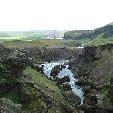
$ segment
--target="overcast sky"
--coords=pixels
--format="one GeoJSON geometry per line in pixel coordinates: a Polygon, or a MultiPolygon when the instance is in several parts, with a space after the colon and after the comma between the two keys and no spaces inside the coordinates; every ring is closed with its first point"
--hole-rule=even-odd
{"type": "Polygon", "coordinates": [[[113,22],[113,0],[0,0],[0,30],[4,31],[5,30],[50,30],[54,29],[59,30],[71,30],[76,29],[74,30],[81,29],[93,29],[107,24],[111,22],[113,22]]]}

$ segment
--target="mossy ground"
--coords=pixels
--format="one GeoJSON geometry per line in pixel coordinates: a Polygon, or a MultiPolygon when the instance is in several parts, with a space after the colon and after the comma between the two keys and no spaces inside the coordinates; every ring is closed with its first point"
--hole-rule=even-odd
{"type": "Polygon", "coordinates": [[[31,95],[32,98],[29,105],[28,106],[27,111],[25,108],[25,112],[28,113],[39,113],[37,112],[41,113],[46,107],[47,105],[47,101],[46,103],[48,97],[50,97],[52,100],[52,106],[48,109],[48,113],[60,113],[64,112],[63,110],[63,106],[67,107],[67,109],[72,109],[72,105],[66,101],[62,94],[62,89],[59,88],[54,81],[48,80],[46,76],[45,77],[42,73],[35,71],[36,70],[29,68],[31,67],[28,67],[24,70],[24,74],[29,75],[29,77],[30,77],[32,81],[26,80],[23,81],[26,82],[24,81],[31,83],[29,82],[34,82],[32,83],[36,84],[36,87],[32,88],[33,87],[26,85],[28,86],[24,87],[24,92],[25,90],[27,94],[31,95]]]}

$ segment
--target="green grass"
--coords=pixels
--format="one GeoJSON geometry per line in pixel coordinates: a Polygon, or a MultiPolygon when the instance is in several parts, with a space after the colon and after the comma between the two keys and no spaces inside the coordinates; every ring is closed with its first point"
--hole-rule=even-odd
{"type": "Polygon", "coordinates": [[[78,40],[81,42],[79,43],[84,43],[86,45],[84,46],[89,46],[94,45],[95,46],[104,45],[108,43],[113,43],[113,38],[112,37],[108,38],[103,38],[102,35],[98,35],[100,36],[96,36],[98,37],[92,40],[90,39],[84,39],[78,40]]]}
{"type": "Polygon", "coordinates": [[[31,76],[33,81],[37,83],[38,83],[45,85],[45,86],[57,91],[59,91],[59,89],[56,85],[56,83],[52,81],[47,79],[47,77],[45,77],[42,73],[35,71],[36,70],[29,68],[31,67],[27,67],[25,71],[24,69],[24,74],[30,75],[31,76]],[[43,83],[44,83],[45,84],[43,84],[43,83]]]}
{"type": "MultiPolygon", "coordinates": [[[[73,103],[69,103],[68,100],[67,101],[63,95],[62,96],[63,91],[64,90],[60,89],[59,88],[54,81],[48,80],[47,77],[45,77],[42,73],[38,72],[33,69],[32,69],[29,67],[28,67],[24,70],[24,74],[26,74],[30,76],[34,82],[35,83],[37,83],[38,89],[39,90],[40,88],[41,94],[47,95],[45,96],[50,96],[52,98],[53,102],[52,107],[47,111],[50,113],[61,113],[62,106],[64,106],[69,109],[73,109],[73,105],[74,106],[76,105],[73,103]]],[[[43,97],[39,98],[36,98],[34,94],[37,94],[38,96],[39,92],[35,89],[34,90],[27,86],[28,87],[24,88],[28,90],[26,91],[33,95],[34,99],[33,98],[28,108],[30,110],[26,110],[25,113],[42,113],[39,111],[41,111],[43,107],[42,105],[46,104],[45,103],[45,101],[43,97]],[[32,109],[35,108],[35,110],[32,109]]],[[[75,112],[72,113],[77,113],[74,109],[75,112]]],[[[75,107],[74,108],[75,110],[75,107]]]]}
{"type": "MultiPolygon", "coordinates": [[[[32,69],[29,67],[24,70],[24,74],[30,75],[28,76],[32,78],[32,82],[33,80],[35,84],[36,83],[38,87],[38,90],[30,88],[31,87],[26,86],[28,87],[25,87],[25,90],[30,94],[34,95],[40,93],[37,91],[40,90],[42,94],[52,97],[54,102],[53,105],[53,106],[50,110],[51,112],[49,113],[53,113],[54,111],[54,109],[52,108],[59,109],[60,109],[60,104],[62,100],[62,96],[61,92],[62,93],[61,89],[59,89],[56,85],[56,83],[52,81],[47,79],[47,77],[45,77],[42,73],[38,72],[33,69],[32,69]]],[[[42,103],[43,105],[44,103],[43,101],[44,100],[36,99],[36,97],[34,101],[34,99],[32,100],[30,106],[29,104],[29,109],[32,109],[31,111],[33,112],[33,108],[35,108],[39,110],[40,109],[42,109],[41,106],[40,106],[42,101],[43,103],[42,103]],[[38,103],[39,105],[37,105],[38,103]],[[36,107],[38,106],[38,108],[36,107]]],[[[29,113],[31,112],[25,111],[29,113]]],[[[27,80],[26,82],[28,82],[27,80]]],[[[37,111],[36,113],[38,113],[37,111]]],[[[25,80],[24,81],[25,83],[25,80]]]]}
{"type": "Polygon", "coordinates": [[[70,48],[74,48],[78,45],[76,44],[81,44],[79,43],[86,45],[84,46],[88,46],[95,45],[95,46],[102,45],[109,43],[113,43],[113,38],[111,37],[107,38],[103,38],[103,34],[99,35],[94,39],[93,40],[91,39],[87,39],[75,40],[71,40],[55,39],[43,39],[39,38],[41,37],[41,34],[31,34],[31,37],[30,35],[29,33],[29,38],[28,38],[29,40],[32,39],[32,35],[34,38],[35,39],[37,40],[29,41],[23,40],[23,41],[21,40],[17,40],[5,41],[1,43],[3,46],[8,47],[17,47],[22,48],[27,47],[31,47],[35,46],[39,47],[43,48],[41,47],[50,48],[60,48],[65,47],[70,48]]]}
{"type": "Polygon", "coordinates": [[[37,32],[8,32],[10,33],[7,32],[5,33],[0,33],[0,40],[6,40],[4,41],[13,40],[26,40],[33,39],[34,40],[39,38],[42,37],[42,34],[37,32]]]}
{"type": "Polygon", "coordinates": [[[110,105],[111,105],[111,103],[109,97],[109,83],[110,82],[106,83],[102,86],[101,85],[101,89],[100,93],[103,97],[103,101],[104,105],[102,106],[107,107],[110,105]]]}
{"type": "Polygon", "coordinates": [[[36,83],[40,85],[40,87],[43,87],[41,88],[45,90],[46,88],[50,90],[51,91],[55,91],[55,93],[51,95],[58,99],[60,98],[58,97],[62,95],[59,95],[61,91],[56,85],[56,83],[52,81],[47,79],[47,77],[42,74],[43,73],[38,72],[33,69],[32,70],[29,66],[28,69],[27,67],[25,71],[24,69],[24,74],[30,75],[31,78],[32,76],[32,80],[36,83]]]}
{"type": "Polygon", "coordinates": [[[35,46],[39,47],[52,48],[57,48],[68,47],[68,48],[72,47],[76,47],[76,44],[80,42],[73,40],[69,40],[55,39],[38,39],[38,40],[27,42],[29,41],[17,41],[19,40],[11,41],[6,41],[2,43],[3,46],[8,47],[17,47],[21,48],[24,47],[22,48],[27,47],[31,47],[35,46]]]}
{"type": "MultiPolygon", "coordinates": [[[[51,30],[44,30],[40,31],[42,30],[38,30],[36,31],[8,31],[0,32],[0,41],[16,40],[28,41],[29,40],[34,40],[46,38],[49,36],[49,37],[53,35],[54,32],[51,30]]],[[[64,32],[66,31],[57,31],[58,37],[59,38],[63,37],[64,36],[64,32]]],[[[54,38],[56,38],[55,36],[54,38]]]]}

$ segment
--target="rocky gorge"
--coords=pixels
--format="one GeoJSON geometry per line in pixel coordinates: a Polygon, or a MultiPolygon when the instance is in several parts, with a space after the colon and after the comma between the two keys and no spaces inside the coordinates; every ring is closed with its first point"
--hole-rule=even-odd
{"type": "MultiPolygon", "coordinates": [[[[108,70],[107,72],[106,66],[112,64],[112,62],[110,63],[111,60],[109,59],[112,59],[112,49],[113,45],[111,44],[108,44],[100,46],[85,47],[85,48],[81,50],[81,49],[74,51],[74,53],[73,55],[69,57],[67,64],[69,64],[69,67],[71,67],[72,72],[76,74],[78,79],[78,80],[75,84],[81,87],[84,93],[84,97],[85,97],[83,104],[80,107],[80,109],[84,111],[86,113],[99,113],[103,112],[108,113],[112,113],[113,109],[112,108],[112,103],[110,99],[111,95],[110,79],[112,79],[112,74],[111,76],[112,71],[112,67],[110,66],[109,68],[110,72],[108,70]],[[102,68],[104,69],[99,70],[97,69],[102,68]],[[102,72],[106,70],[106,72],[104,73],[102,72]],[[99,71],[99,74],[96,72],[99,71]],[[105,64],[105,65],[102,64],[106,63],[105,64]],[[106,94],[101,94],[104,93],[106,94]],[[110,75],[108,74],[110,73],[110,75]],[[111,70],[110,68],[111,67],[111,70]]],[[[56,70],[52,72],[55,76],[58,73],[60,72],[58,68],[60,67],[56,67],[56,70]],[[54,73],[55,71],[55,74],[54,73]]],[[[59,81],[61,80],[57,78],[56,80],[59,81]]]]}
{"type": "Polygon", "coordinates": [[[82,53],[75,57],[74,59],[70,60],[69,64],[71,65],[73,69],[72,68],[73,72],[74,72],[78,74],[79,82],[78,80],[77,85],[79,85],[83,87],[84,95],[85,96],[84,103],[81,108],[82,109],[83,109],[85,113],[112,113],[113,111],[112,102],[112,98],[111,100],[112,94],[111,95],[112,90],[111,87],[112,87],[111,83],[113,75],[112,74],[112,64],[113,66],[112,60],[113,48],[113,44],[108,44],[100,46],[85,47],[82,53]]]}
{"type": "MultiPolygon", "coordinates": [[[[0,48],[1,55],[0,58],[1,66],[0,64],[1,89],[3,88],[7,90],[1,90],[1,94],[0,99],[1,97],[0,109],[2,109],[0,112],[2,113],[3,109],[2,108],[1,103],[5,103],[3,107],[7,107],[5,102],[6,102],[5,98],[9,99],[16,104],[11,103],[14,107],[14,109],[10,109],[6,110],[6,113],[14,113],[18,112],[23,113],[37,113],[38,110],[41,113],[53,113],[54,109],[56,108],[55,112],[58,113],[113,113],[113,93],[112,89],[113,81],[113,70],[112,72],[113,60],[112,56],[113,54],[113,44],[105,44],[107,45],[85,47],[81,49],[56,48],[49,48],[51,49],[33,47],[33,48],[28,47],[23,49],[15,48],[6,48],[2,46],[0,48]],[[13,93],[16,98],[9,98],[13,93]],[[33,103],[40,103],[35,106],[33,103]],[[33,99],[37,97],[37,102],[33,99]],[[15,105],[19,103],[19,107],[15,105]],[[60,61],[65,58],[65,61],[60,61]],[[39,73],[42,73],[41,77],[39,73]],[[37,78],[37,82],[34,80],[37,78]],[[11,89],[8,92],[7,89],[11,89]],[[82,98],[82,103],[80,102],[82,98]],[[30,106],[35,108],[30,108],[30,106]],[[38,71],[38,75],[36,74],[38,71]],[[31,74],[36,73],[33,75],[31,74]],[[25,73],[22,72],[25,71],[25,73]]],[[[9,102],[9,100],[6,101],[9,102]]]]}

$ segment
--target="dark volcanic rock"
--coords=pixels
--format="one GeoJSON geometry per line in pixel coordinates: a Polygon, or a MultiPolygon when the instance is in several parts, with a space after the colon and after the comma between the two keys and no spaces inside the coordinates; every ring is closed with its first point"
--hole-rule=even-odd
{"type": "Polygon", "coordinates": [[[90,106],[94,105],[98,103],[98,100],[96,95],[90,94],[92,95],[87,96],[84,100],[84,103],[90,105],[90,106]]]}
{"type": "Polygon", "coordinates": [[[82,90],[83,90],[84,93],[86,93],[90,92],[91,88],[90,86],[84,86],[82,90]]]}
{"type": "Polygon", "coordinates": [[[113,76],[110,81],[110,86],[109,93],[111,102],[113,103],[113,76]]]}
{"type": "Polygon", "coordinates": [[[8,71],[9,69],[12,76],[17,78],[21,77],[24,69],[29,65],[30,65],[30,61],[27,53],[25,49],[19,49],[21,50],[16,50],[14,53],[9,56],[4,60],[3,64],[7,65],[8,71]]]}
{"type": "Polygon", "coordinates": [[[62,69],[61,65],[56,65],[51,71],[50,76],[52,76],[54,79],[62,69]]]}
{"type": "Polygon", "coordinates": [[[85,77],[81,77],[75,84],[79,86],[84,86],[82,87],[86,86],[90,86],[92,89],[96,89],[97,85],[96,82],[95,82],[92,80],[88,78],[86,79],[85,77]]]}
{"type": "Polygon", "coordinates": [[[43,66],[44,68],[44,65],[34,64],[33,63],[31,67],[37,71],[43,73],[44,73],[43,66]]]}
{"type": "Polygon", "coordinates": [[[94,56],[94,60],[98,60],[102,57],[101,54],[97,54],[94,56]]]}
{"type": "Polygon", "coordinates": [[[80,108],[80,109],[84,111],[84,113],[113,113],[112,110],[113,109],[102,107],[103,106],[98,106],[94,105],[96,106],[91,106],[87,104],[83,104],[85,105],[81,105],[80,108]],[[110,112],[110,110],[111,110],[111,111],[110,112]]]}
{"type": "Polygon", "coordinates": [[[71,85],[68,83],[64,83],[63,85],[63,89],[64,91],[68,91],[71,90],[71,85]]]}
{"type": "Polygon", "coordinates": [[[76,50],[73,50],[65,48],[48,48],[42,47],[44,48],[36,47],[26,47],[26,49],[30,55],[30,56],[36,58],[34,59],[39,59],[39,58],[44,60],[45,61],[50,61],[62,59],[66,59],[73,55],[75,51],[76,50]]]}
{"type": "Polygon", "coordinates": [[[66,65],[56,65],[52,70],[50,74],[51,77],[52,75],[54,79],[58,74],[59,72],[60,74],[60,71],[64,68],[66,68],[66,65]]]}
{"type": "Polygon", "coordinates": [[[75,106],[78,105],[80,105],[81,101],[80,97],[76,95],[71,91],[67,91],[63,93],[64,96],[67,101],[73,104],[75,104],[75,106]]]}
{"type": "Polygon", "coordinates": [[[57,77],[56,76],[55,80],[57,83],[57,85],[61,85],[66,82],[69,82],[70,80],[69,76],[65,76],[61,78],[57,77]]]}

